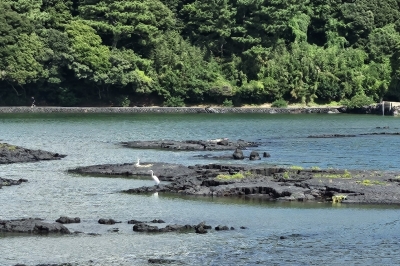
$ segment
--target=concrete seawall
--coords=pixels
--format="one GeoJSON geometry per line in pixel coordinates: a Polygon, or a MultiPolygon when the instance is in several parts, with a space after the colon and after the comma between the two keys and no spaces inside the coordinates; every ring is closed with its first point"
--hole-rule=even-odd
{"type": "Polygon", "coordinates": [[[0,113],[254,113],[277,114],[295,114],[318,113],[339,113],[343,112],[341,108],[240,108],[234,107],[230,108],[226,107],[32,107],[0,107],[0,113]]]}

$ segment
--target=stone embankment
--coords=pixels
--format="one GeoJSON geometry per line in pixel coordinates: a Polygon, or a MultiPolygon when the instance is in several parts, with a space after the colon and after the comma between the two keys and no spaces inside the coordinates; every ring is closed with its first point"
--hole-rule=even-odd
{"type": "Polygon", "coordinates": [[[306,114],[327,113],[331,114],[340,113],[367,114],[375,114],[382,115],[385,109],[385,115],[400,115],[400,105],[393,102],[385,102],[384,108],[382,107],[382,103],[379,103],[354,109],[348,109],[345,107],[290,107],[286,108],[262,107],[65,107],[43,106],[30,107],[24,106],[12,106],[0,107],[0,113],[129,113],[210,113],[250,113],[273,114],[306,114]]]}
{"type": "Polygon", "coordinates": [[[251,113],[280,114],[324,113],[340,113],[346,110],[342,108],[316,108],[312,107],[308,108],[251,108],[229,107],[32,107],[0,107],[0,113],[251,113]]]}

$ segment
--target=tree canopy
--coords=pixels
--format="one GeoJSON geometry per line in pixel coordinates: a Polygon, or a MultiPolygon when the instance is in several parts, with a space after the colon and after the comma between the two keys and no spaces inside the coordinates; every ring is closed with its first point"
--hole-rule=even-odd
{"type": "Polygon", "coordinates": [[[35,96],[39,104],[71,106],[88,104],[139,105],[146,103],[155,103],[167,106],[209,103],[258,104],[280,100],[297,103],[344,101],[360,95],[376,100],[400,100],[400,0],[264,0],[20,0],[2,0],[0,6],[0,105],[22,105],[27,103],[31,96],[35,96]]]}

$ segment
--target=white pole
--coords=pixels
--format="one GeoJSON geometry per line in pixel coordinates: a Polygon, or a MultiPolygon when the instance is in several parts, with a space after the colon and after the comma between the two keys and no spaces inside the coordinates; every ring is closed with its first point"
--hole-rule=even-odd
{"type": "Polygon", "coordinates": [[[383,100],[382,103],[382,112],[384,117],[384,113],[385,109],[384,111],[385,105],[384,107],[385,104],[383,100]]]}

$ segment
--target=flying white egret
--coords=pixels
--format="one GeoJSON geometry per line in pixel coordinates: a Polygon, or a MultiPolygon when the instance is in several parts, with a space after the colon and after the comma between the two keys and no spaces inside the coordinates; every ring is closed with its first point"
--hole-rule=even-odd
{"type": "Polygon", "coordinates": [[[157,185],[159,185],[160,182],[157,176],[154,175],[152,170],[149,170],[150,173],[151,171],[151,177],[152,177],[156,184],[157,185]]]}
{"type": "Polygon", "coordinates": [[[139,167],[140,165],[140,159],[138,158],[136,163],[135,164],[136,167],[139,167]]]}

